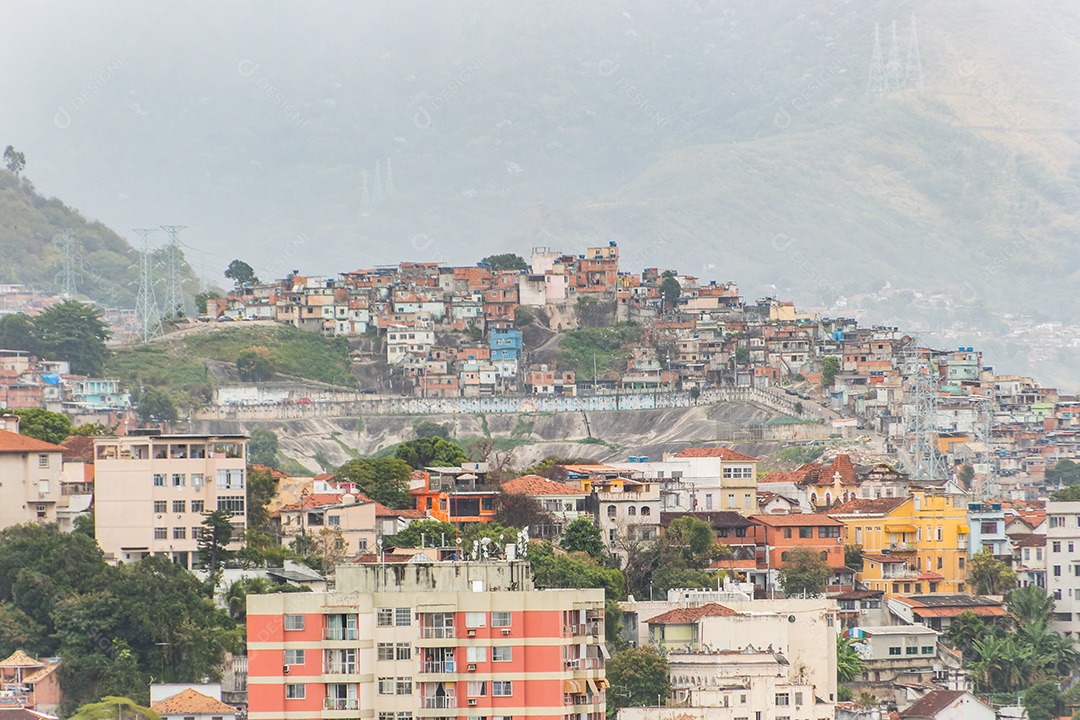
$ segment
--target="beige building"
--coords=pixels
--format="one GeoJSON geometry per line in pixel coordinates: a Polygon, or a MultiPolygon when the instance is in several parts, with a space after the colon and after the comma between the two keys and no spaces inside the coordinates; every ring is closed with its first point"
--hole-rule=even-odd
{"type": "Polygon", "coordinates": [[[196,563],[199,537],[205,513],[224,509],[233,518],[235,543],[230,549],[239,549],[239,536],[246,525],[246,435],[160,435],[147,430],[127,436],[95,438],[95,520],[97,541],[110,562],[134,562],[149,555],[163,555],[191,570],[196,563]]]}
{"type": "Polygon", "coordinates": [[[62,499],[60,483],[63,463],[61,447],[7,430],[0,430],[0,529],[29,522],[48,523],[57,523],[57,508],[62,499]]]}
{"type": "Polygon", "coordinates": [[[310,534],[318,536],[327,531],[337,534],[338,546],[344,557],[350,557],[375,548],[377,524],[376,519],[378,504],[362,495],[347,493],[314,493],[302,496],[300,500],[283,506],[271,516],[279,522],[283,544],[290,544],[297,536],[310,534]]]}

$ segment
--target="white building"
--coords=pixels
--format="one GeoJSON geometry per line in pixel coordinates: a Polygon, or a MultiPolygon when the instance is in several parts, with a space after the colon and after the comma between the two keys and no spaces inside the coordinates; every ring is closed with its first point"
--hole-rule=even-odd
{"type": "Polygon", "coordinates": [[[1076,639],[1080,634],[1080,555],[1075,551],[1080,545],[1080,501],[1063,502],[1059,501],[1049,501],[1046,506],[1047,520],[1046,545],[1046,579],[1047,591],[1055,600],[1054,630],[1076,639]]]}

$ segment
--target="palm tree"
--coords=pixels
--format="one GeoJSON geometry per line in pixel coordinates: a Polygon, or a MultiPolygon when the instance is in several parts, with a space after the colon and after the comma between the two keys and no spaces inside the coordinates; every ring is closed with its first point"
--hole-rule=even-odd
{"type": "Polygon", "coordinates": [[[1006,640],[991,634],[973,642],[972,647],[975,659],[971,664],[972,675],[978,688],[985,692],[1004,690],[1001,686],[1004,675],[1006,671],[1004,657],[1006,640]]]}
{"type": "Polygon", "coordinates": [[[1040,622],[1050,622],[1054,609],[1054,600],[1045,590],[1033,585],[1016,589],[1008,595],[1007,606],[1016,624],[1022,625],[1040,622]]]}
{"type": "Polygon", "coordinates": [[[849,682],[864,672],[865,667],[862,659],[853,645],[851,638],[844,635],[838,635],[836,641],[836,655],[837,679],[839,683],[849,682]]]}
{"type": "Polygon", "coordinates": [[[972,611],[965,611],[955,618],[949,625],[945,632],[945,639],[968,659],[972,657],[974,641],[984,636],[986,629],[985,623],[972,611]]]}

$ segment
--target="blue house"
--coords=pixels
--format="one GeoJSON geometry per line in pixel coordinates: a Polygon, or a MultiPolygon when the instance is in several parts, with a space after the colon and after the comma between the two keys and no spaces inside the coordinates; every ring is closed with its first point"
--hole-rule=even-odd
{"type": "Polygon", "coordinates": [[[503,330],[492,329],[489,336],[490,358],[491,362],[504,361],[520,361],[522,352],[522,333],[516,329],[507,329],[503,330]]]}

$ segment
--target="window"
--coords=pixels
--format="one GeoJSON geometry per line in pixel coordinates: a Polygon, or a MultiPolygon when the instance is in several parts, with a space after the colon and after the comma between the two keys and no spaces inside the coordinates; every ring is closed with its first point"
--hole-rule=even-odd
{"type": "Polygon", "coordinates": [[[479,663],[486,662],[486,654],[487,648],[483,646],[466,647],[466,658],[468,663],[479,663]]]}
{"type": "Polygon", "coordinates": [[[50,465],[50,459],[48,454],[38,454],[38,468],[48,468],[50,465]]]}
{"type": "Polygon", "coordinates": [[[200,473],[191,473],[191,483],[194,488],[199,489],[202,487],[204,480],[204,475],[200,473]]]}
{"type": "Polygon", "coordinates": [[[303,665],[305,662],[305,651],[302,649],[286,649],[284,652],[284,665],[303,665]]]}
{"type": "Polygon", "coordinates": [[[467,683],[467,697],[482,697],[486,696],[486,682],[480,681],[471,681],[467,683]]]}
{"type": "Polygon", "coordinates": [[[965,558],[961,555],[958,559],[958,565],[959,569],[964,569],[965,567],[965,558]]]}
{"type": "Polygon", "coordinates": [[[1061,571],[1061,567],[1060,565],[1056,565],[1054,566],[1053,567],[1053,576],[1055,577],[1059,577],[1062,575],[1061,571]]]}
{"type": "Polygon", "coordinates": [[[936,541],[941,542],[943,538],[943,531],[942,526],[938,525],[936,529],[936,541]]]}
{"type": "Polygon", "coordinates": [[[899,656],[902,654],[900,646],[890,646],[887,653],[891,656],[899,656]]]}
{"type": "Polygon", "coordinates": [[[166,475],[162,473],[155,473],[153,476],[153,485],[156,487],[166,487],[166,475]]]}
{"type": "Polygon", "coordinates": [[[340,527],[340,516],[332,515],[327,518],[329,527],[336,527],[334,528],[340,527]]]}
{"type": "Polygon", "coordinates": [[[394,615],[394,624],[398,627],[407,627],[411,625],[412,621],[412,612],[411,608],[396,608],[394,615]]]}
{"type": "Polygon", "coordinates": [[[806,539],[813,537],[813,527],[799,527],[799,539],[806,539]]]}
{"type": "Polygon", "coordinates": [[[650,516],[651,512],[651,508],[647,507],[648,506],[644,506],[641,508],[640,515],[643,516],[650,516]]]}
{"type": "Polygon", "coordinates": [[[467,612],[465,615],[465,624],[466,628],[481,628],[486,626],[486,614],[482,612],[467,612]]]}
{"type": "Polygon", "coordinates": [[[1051,528],[1065,527],[1064,517],[1062,516],[1050,516],[1049,520],[1051,528]]]}
{"type": "Polygon", "coordinates": [[[396,695],[412,695],[412,677],[397,677],[395,684],[396,695]]]}
{"type": "Polygon", "coordinates": [[[378,695],[393,695],[395,688],[395,678],[389,677],[380,677],[378,680],[378,695]]]}
{"type": "Polygon", "coordinates": [[[616,506],[610,504],[607,508],[607,518],[615,518],[617,513],[616,506]]]}
{"type": "Polygon", "coordinates": [[[905,655],[914,655],[918,654],[918,646],[909,646],[905,648],[905,655]]]}
{"type": "Polygon", "coordinates": [[[492,662],[512,662],[512,646],[497,646],[492,648],[492,662]]]}
{"type": "Polygon", "coordinates": [[[202,532],[203,528],[199,526],[195,526],[190,528],[190,535],[191,539],[196,540],[200,539],[202,536],[202,532]]]}
{"type": "Polygon", "coordinates": [[[491,627],[510,627],[512,617],[510,612],[500,611],[493,611],[491,614],[491,627]]]}
{"type": "Polygon", "coordinates": [[[217,509],[226,511],[230,515],[236,516],[244,514],[245,498],[242,496],[219,496],[217,499],[217,509]]]}
{"type": "Polygon", "coordinates": [[[840,538],[840,526],[823,526],[818,528],[819,538],[840,538]]]}
{"type": "Polygon", "coordinates": [[[790,698],[788,693],[775,693],[775,705],[779,707],[788,706],[790,703],[790,698]]]}
{"type": "Polygon", "coordinates": [[[395,647],[393,643],[377,643],[377,661],[391,661],[395,659],[395,647]]]}
{"type": "Polygon", "coordinates": [[[204,500],[191,500],[191,513],[197,513],[202,514],[204,511],[204,500]]]}
{"type": "Polygon", "coordinates": [[[1061,552],[1061,542],[1059,541],[1055,541],[1053,542],[1052,543],[1052,551],[1056,553],[1061,552]]]}
{"type": "Polygon", "coordinates": [[[243,489],[243,469],[217,469],[217,489],[243,489]]]}
{"type": "Polygon", "coordinates": [[[398,642],[395,647],[395,659],[400,661],[403,660],[407,661],[411,659],[411,652],[412,648],[411,643],[406,642],[402,643],[398,642]]]}
{"type": "Polygon", "coordinates": [[[303,615],[295,614],[286,614],[284,617],[284,629],[287,631],[302,631],[305,627],[305,619],[303,615]]]}
{"type": "Polygon", "coordinates": [[[186,513],[186,500],[173,500],[172,503],[172,513],[186,513]]]}
{"type": "Polygon", "coordinates": [[[802,692],[794,692],[794,704],[797,706],[801,706],[803,703],[803,696],[802,692]]]}
{"type": "Polygon", "coordinates": [[[377,608],[377,627],[388,627],[393,626],[394,612],[394,608],[377,608]]]}
{"type": "Polygon", "coordinates": [[[981,534],[986,535],[991,535],[997,533],[997,521],[982,521],[980,525],[980,530],[981,534]]]}
{"type": "Polygon", "coordinates": [[[186,539],[186,527],[173,527],[173,540],[182,540],[186,539]]]}
{"type": "Polygon", "coordinates": [[[748,479],[753,477],[753,471],[752,466],[724,466],[722,473],[723,478],[734,479],[748,479]]]}
{"type": "Polygon", "coordinates": [[[789,527],[783,529],[783,535],[785,539],[790,539],[793,537],[792,533],[792,529],[789,527]]]}
{"type": "Polygon", "coordinates": [[[636,516],[637,512],[635,507],[631,505],[627,508],[627,512],[628,516],[636,516]]]}
{"type": "Polygon", "coordinates": [[[937,569],[942,569],[943,567],[943,558],[938,556],[937,561],[937,569]]]}
{"type": "Polygon", "coordinates": [[[492,681],[492,697],[508,697],[512,695],[512,682],[508,681],[492,681]]]}
{"type": "Polygon", "coordinates": [[[163,527],[154,527],[154,539],[158,540],[162,540],[167,539],[167,528],[163,527]]]}
{"type": "Polygon", "coordinates": [[[302,684],[286,684],[286,699],[301,700],[306,698],[306,686],[302,684]]]}
{"type": "Polygon", "coordinates": [[[922,646],[920,649],[921,654],[926,655],[933,655],[935,650],[934,646],[926,645],[928,646],[922,646]]]}
{"type": "Polygon", "coordinates": [[[735,497],[734,493],[728,493],[728,502],[727,507],[730,509],[734,509],[736,506],[735,497]]]}
{"type": "Polygon", "coordinates": [[[167,512],[167,501],[163,500],[155,500],[153,503],[154,513],[161,514],[167,512]]]}
{"type": "Polygon", "coordinates": [[[172,487],[182,487],[186,484],[185,482],[186,478],[185,474],[181,473],[173,473],[171,477],[172,479],[172,487]]]}

